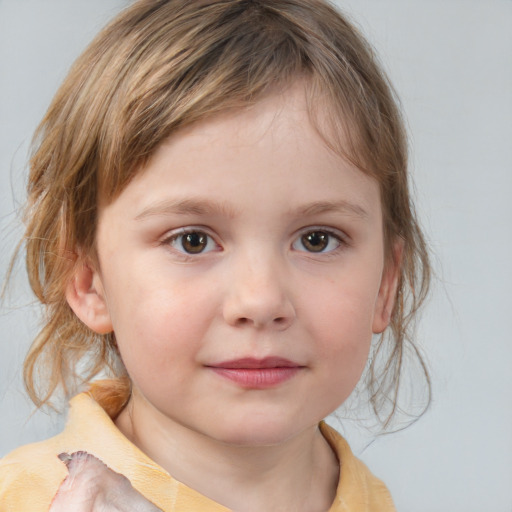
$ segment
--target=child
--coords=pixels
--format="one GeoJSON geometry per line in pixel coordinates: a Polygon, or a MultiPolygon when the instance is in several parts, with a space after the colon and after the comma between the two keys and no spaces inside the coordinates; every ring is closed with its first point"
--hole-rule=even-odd
{"type": "Polygon", "coordinates": [[[26,231],[27,265],[32,289],[47,309],[46,324],[32,346],[25,363],[26,387],[38,407],[48,403],[60,388],[68,397],[103,371],[113,378],[95,382],[71,400],[68,425],[56,438],[15,450],[0,462],[0,511],[223,511],[394,511],[388,489],[353,455],[344,439],[322,421],[348,398],[365,368],[373,335],[390,331],[390,357],[377,357],[387,347],[381,337],[369,368],[371,400],[376,409],[397,388],[408,324],[428,290],[428,257],[408,195],[405,134],[392,91],[366,42],[342,16],[322,0],[138,0],[110,24],[76,62],[37,131],[29,181],[26,231]]]}

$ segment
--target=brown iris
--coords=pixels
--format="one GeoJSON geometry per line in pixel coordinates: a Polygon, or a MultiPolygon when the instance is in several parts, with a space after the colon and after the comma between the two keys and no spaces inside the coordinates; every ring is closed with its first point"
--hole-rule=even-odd
{"type": "Polygon", "coordinates": [[[185,252],[193,254],[201,253],[206,247],[208,242],[208,238],[205,233],[197,232],[193,232],[182,235],[181,244],[185,252]]]}
{"type": "Polygon", "coordinates": [[[303,235],[301,238],[301,242],[306,249],[311,252],[320,252],[324,250],[328,246],[329,240],[329,234],[325,232],[321,231],[314,231],[303,235]]]}

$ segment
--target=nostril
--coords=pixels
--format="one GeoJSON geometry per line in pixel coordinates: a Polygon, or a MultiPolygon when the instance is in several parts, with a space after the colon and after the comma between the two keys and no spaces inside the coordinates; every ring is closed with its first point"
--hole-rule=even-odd
{"type": "MultiPolygon", "coordinates": [[[[238,326],[244,326],[248,324],[258,324],[258,322],[256,322],[246,317],[239,317],[236,322],[238,326]]],[[[287,323],[287,321],[286,317],[277,317],[273,319],[274,326],[275,325],[283,325],[287,323]]]]}

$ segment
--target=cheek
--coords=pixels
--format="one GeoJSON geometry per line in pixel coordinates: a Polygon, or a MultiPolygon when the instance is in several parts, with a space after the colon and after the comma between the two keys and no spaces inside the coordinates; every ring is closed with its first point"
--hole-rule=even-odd
{"type": "Polygon", "coordinates": [[[199,347],[213,315],[215,314],[215,294],[211,287],[182,283],[178,280],[168,280],[163,276],[153,276],[149,273],[143,274],[134,270],[129,275],[144,275],[144,279],[134,279],[127,285],[113,291],[110,301],[112,305],[111,313],[113,326],[120,352],[129,372],[147,368],[156,373],[168,371],[170,367],[179,365],[180,359],[189,358],[191,353],[199,347]]]}
{"type": "Polygon", "coordinates": [[[371,337],[375,305],[378,294],[378,287],[375,283],[370,281],[366,282],[362,279],[353,279],[353,283],[348,279],[341,279],[336,283],[331,283],[323,288],[310,289],[307,295],[308,304],[303,307],[314,313],[310,319],[324,334],[330,340],[329,332],[338,340],[343,339],[348,344],[355,343],[362,338],[371,337]]]}
{"type": "Polygon", "coordinates": [[[309,295],[309,307],[316,312],[311,321],[314,330],[313,335],[316,340],[316,349],[323,366],[322,371],[327,381],[340,390],[341,402],[348,396],[359,379],[366,363],[373,335],[372,326],[376,295],[378,291],[375,286],[364,287],[355,285],[349,286],[346,280],[344,285],[333,287],[330,292],[324,291],[324,300],[320,300],[318,294],[309,295]]]}

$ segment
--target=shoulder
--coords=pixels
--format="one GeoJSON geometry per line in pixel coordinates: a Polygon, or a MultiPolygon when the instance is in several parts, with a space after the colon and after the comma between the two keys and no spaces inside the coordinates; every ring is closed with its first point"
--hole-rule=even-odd
{"type": "Polygon", "coordinates": [[[49,440],[24,446],[13,451],[0,460],[0,512],[31,512],[48,511],[52,501],[60,485],[67,475],[66,466],[58,459],[59,449],[58,436],[49,440]]]}
{"type": "Polygon", "coordinates": [[[335,430],[323,422],[320,426],[322,433],[335,452],[340,463],[340,478],[335,501],[329,512],[357,512],[361,511],[370,512],[396,512],[391,496],[385,484],[371,472],[364,462],[357,458],[352,452],[346,440],[335,430]]]}
{"type": "Polygon", "coordinates": [[[102,381],[92,386],[90,391],[79,394],[70,401],[70,408],[65,429],[58,435],[47,440],[18,448],[0,460],[0,512],[47,512],[61,484],[68,475],[67,467],[57,456],[63,452],[72,453],[79,451],[86,451],[109,463],[113,457],[119,464],[113,464],[114,469],[126,463],[126,456],[115,456],[116,451],[124,452],[119,446],[127,443],[112,422],[108,412],[115,413],[126,401],[126,384],[115,381],[102,381]]]}

